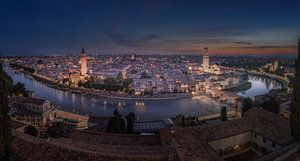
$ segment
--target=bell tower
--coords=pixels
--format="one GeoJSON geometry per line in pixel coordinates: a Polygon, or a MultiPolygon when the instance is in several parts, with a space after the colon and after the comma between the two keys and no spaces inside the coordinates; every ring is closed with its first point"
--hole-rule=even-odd
{"type": "Polygon", "coordinates": [[[86,76],[87,74],[87,57],[85,52],[85,48],[82,48],[80,58],[80,68],[81,66],[80,72],[81,76],[86,76]]]}
{"type": "Polygon", "coordinates": [[[208,72],[209,70],[209,55],[208,48],[206,47],[204,48],[203,63],[203,68],[204,72],[208,72]]]}

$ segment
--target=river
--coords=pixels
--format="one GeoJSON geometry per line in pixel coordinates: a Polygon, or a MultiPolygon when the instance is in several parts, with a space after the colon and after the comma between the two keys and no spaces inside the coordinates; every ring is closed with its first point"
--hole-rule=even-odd
{"type": "Polygon", "coordinates": [[[282,88],[282,84],[279,82],[275,80],[269,78],[256,75],[248,75],[248,81],[251,82],[251,88],[243,92],[239,92],[238,95],[246,97],[254,97],[254,96],[268,93],[269,91],[273,89],[277,89],[282,88]]]}
{"type": "MultiPolygon", "coordinates": [[[[220,110],[220,105],[215,101],[206,96],[197,96],[190,98],[175,100],[143,101],[110,99],[92,96],[85,96],[66,91],[57,90],[35,80],[30,76],[20,73],[15,73],[13,69],[9,67],[5,67],[5,71],[12,77],[14,83],[19,82],[24,83],[27,89],[33,91],[33,97],[45,99],[49,100],[50,102],[64,110],[81,114],[92,115],[112,115],[115,108],[118,108],[121,114],[126,114],[130,112],[134,112],[138,116],[140,120],[157,120],[169,117],[172,117],[179,114],[192,115],[206,115],[218,113],[220,110]]],[[[281,88],[281,84],[273,80],[263,77],[250,75],[248,80],[252,83],[252,87],[248,90],[238,94],[247,97],[252,97],[259,94],[263,94],[269,92],[269,90],[276,88],[281,88]]]]}

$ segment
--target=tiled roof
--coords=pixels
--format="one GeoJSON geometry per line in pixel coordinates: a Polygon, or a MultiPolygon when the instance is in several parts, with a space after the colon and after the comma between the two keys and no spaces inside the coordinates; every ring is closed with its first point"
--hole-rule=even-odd
{"type": "Polygon", "coordinates": [[[278,144],[282,145],[286,145],[292,143],[294,140],[291,135],[291,133],[288,119],[277,114],[260,109],[256,108],[253,108],[253,109],[246,113],[244,117],[247,117],[249,121],[252,121],[252,130],[257,133],[266,138],[278,144]]]}
{"type": "Polygon", "coordinates": [[[224,138],[241,134],[247,132],[252,131],[278,144],[283,145],[289,145],[294,142],[290,132],[289,125],[289,121],[285,118],[277,114],[272,113],[265,110],[256,108],[251,108],[245,115],[245,117],[238,119],[224,122],[220,124],[205,125],[192,127],[169,129],[165,129],[160,131],[162,141],[170,141],[173,137],[174,144],[177,148],[177,153],[181,156],[183,160],[193,160],[197,161],[208,160],[220,160],[215,153],[207,143],[214,140],[218,140],[224,138]],[[173,135],[172,132],[173,129],[173,135]]]}
{"type": "Polygon", "coordinates": [[[113,116],[89,116],[89,118],[88,122],[93,123],[102,123],[103,121],[107,121],[111,119],[113,116]]]}
{"type": "Polygon", "coordinates": [[[41,116],[41,113],[39,113],[29,110],[25,108],[21,108],[17,110],[14,114],[14,115],[18,115],[33,116],[41,116]]]}
{"type": "Polygon", "coordinates": [[[160,131],[158,130],[166,127],[166,126],[163,121],[152,121],[150,122],[136,122],[132,125],[134,125],[134,132],[147,132],[160,131]]]}
{"type": "MultiPolygon", "coordinates": [[[[93,154],[102,159],[104,156],[110,160],[135,160],[135,161],[144,159],[149,160],[175,160],[175,154],[183,161],[223,161],[223,160],[207,142],[245,133],[250,131],[255,132],[264,137],[281,145],[290,145],[294,141],[290,134],[289,125],[289,121],[283,117],[261,109],[253,108],[247,112],[243,118],[230,121],[223,122],[220,124],[215,124],[199,126],[180,128],[164,129],[160,131],[160,135],[150,136],[116,134],[114,134],[75,130],[71,135],[70,138],[62,138],[48,142],[46,142],[55,148],[61,148],[68,151],[72,150],[77,153],[82,152],[93,154]],[[171,141],[173,146],[169,146],[171,141]]],[[[74,153],[68,153],[68,155],[62,154],[59,156],[68,156],[74,153]]],[[[55,151],[55,156],[59,155],[57,151],[55,151]]]]}
{"type": "Polygon", "coordinates": [[[36,98],[30,97],[17,97],[14,99],[20,103],[27,103],[39,105],[42,105],[46,100],[36,98]]]}

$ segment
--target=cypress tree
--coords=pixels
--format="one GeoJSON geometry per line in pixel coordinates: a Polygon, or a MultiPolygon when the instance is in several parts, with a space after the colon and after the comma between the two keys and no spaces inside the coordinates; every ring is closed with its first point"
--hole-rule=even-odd
{"type": "Polygon", "coordinates": [[[134,125],[133,125],[135,121],[136,117],[134,113],[132,112],[131,112],[126,116],[127,122],[127,133],[133,133],[134,127],[134,125]]]}
{"type": "Polygon", "coordinates": [[[226,106],[223,106],[221,109],[220,113],[221,121],[226,121],[227,119],[227,113],[226,106]]]}
{"type": "Polygon", "coordinates": [[[11,153],[10,146],[12,139],[11,129],[11,125],[10,116],[8,115],[9,109],[10,111],[8,104],[8,96],[12,83],[8,76],[2,69],[2,64],[0,64],[0,160],[10,160],[11,158],[11,153]]]}
{"type": "Polygon", "coordinates": [[[296,69],[294,86],[292,102],[290,108],[291,111],[290,122],[292,136],[299,142],[300,140],[300,40],[299,38],[298,45],[298,56],[295,63],[295,67],[296,69]]]}

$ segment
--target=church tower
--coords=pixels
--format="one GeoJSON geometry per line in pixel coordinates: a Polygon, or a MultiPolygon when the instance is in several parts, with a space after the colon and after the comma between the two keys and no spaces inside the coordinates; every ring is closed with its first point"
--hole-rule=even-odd
{"type": "Polygon", "coordinates": [[[206,47],[204,48],[203,63],[203,68],[204,72],[209,72],[209,57],[208,48],[206,47]]]}
{"type": "Polygon", "coordinates": [[[81,66],[80,71],[81,76],[86,76],[87,74],[87,57],[85,51],[85,50],[83,47],[81,52],[80,59],[80,68],[81,66]]]}

